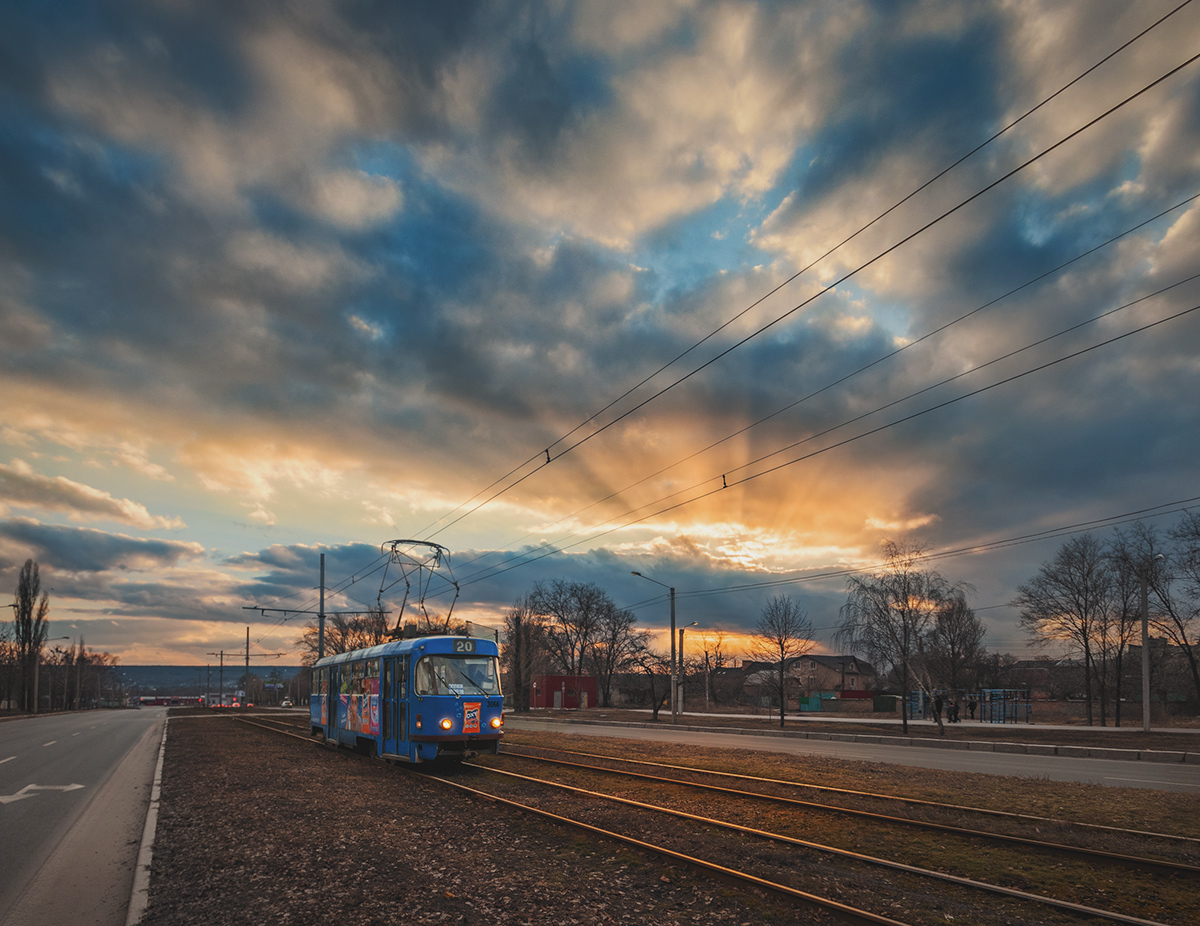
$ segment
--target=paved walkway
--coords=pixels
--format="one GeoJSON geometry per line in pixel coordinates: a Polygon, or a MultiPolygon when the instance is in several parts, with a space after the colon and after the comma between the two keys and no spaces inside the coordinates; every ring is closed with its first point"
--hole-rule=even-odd
{"type": "MultiPolygon", "coordinates": [[[[963,728],[999,729],[1010,728],[1016,729],[1063,730],[1121,734],[1143,732],[1141,717],[1134,721],[1124,718],[1121,727],[1078,724],[1016,723],[987,723],[963,717],[956,726],[963,728]]],[[[902,725],[903,721],[898,717],[862,717],[833,713],[800,712],[787,715],[786,721],[823,722],[841,724],[902,725]]],[[[735,714],[688,711],[680,715],[680,723],[685,724],[700,718],[733,719],[763,721],[778,720],[778,714],[735,714]]],[[[1200,728],[1152,726],[1150,732],[1190,734],[1200,736],[1200,728]]],[[[937,723],[931,719],[909,719],[910,732],[919,732],[926,729],[937,730],[937,723]]],[[[670,713],[665,710],[659,713],[659,722],[670,723],[670,713]]],[[[650,710],[631,712],[652,716],[650,710]]],[[[586,719],[584,712],[580,712],[580,719],[586,719]]]]}
{"type": "MultiPolygon", "coordinates": [[[[855,730],[855,722],[834,722],[820,730],[771,727],[763,724],[752,727],[711,726],[698,722],[705,714],[685,714],[681,723],[674,725],[660,716],[660,721],[587,719],[586,712],[567,716],[536,712],[506,715],[506,726],[513,731],[561,731],[584,736],[607,736],[709,747],[764,750],[967,772],[1014,775],[1055,780],[1200,793],[1200,738],[1194,751],[1126,749],[1118,738],[1111,747],[1071,746],[1022,742],[1017,728],[1009,741],[938,738],[932,722],[910,722],[910,737],[855,730]]],[[[1064,725],[1053,729],[1075,730],[1080,728],[1064,725]]],[[[764,715],[744,715],[762,721],[764,715]]]]}

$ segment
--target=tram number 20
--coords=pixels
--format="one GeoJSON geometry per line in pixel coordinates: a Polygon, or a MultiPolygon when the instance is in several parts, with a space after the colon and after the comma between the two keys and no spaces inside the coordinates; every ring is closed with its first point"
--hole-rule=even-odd
{"type": "Polygon", "coordinates": [[[468,653],[472,654],[476,652],[476,645],[474,640],[455,640],[453,643],[453,651],[456,653],[468,653]]]}

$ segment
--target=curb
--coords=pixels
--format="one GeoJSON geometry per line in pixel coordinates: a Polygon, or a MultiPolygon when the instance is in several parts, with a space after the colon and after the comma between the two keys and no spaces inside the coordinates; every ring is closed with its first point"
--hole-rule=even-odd
{"type": "Polygon", "coordinates": [[[150,874],[160,799],[166,740],[169,718],[166,718],[152,786],[150,801],[134,873],[134,879],[127,913],[126,926],[137,926],[148,907],[150,874]]]}
{"type": "MultiPolygon", "coordinates": [[[[750,736],[763,736],[832,741],[868,743],[900,747],[968,750],[973,751],[1164,763],[1200,764],[1200,752],[1148,750],[993,741],[959,740],[943,740],[918,737],[901,738],[883,735],[777,730],[762,730],[740,727],[714,727],[691,725],[676,725],[672,727],[645,721],[595,721],[566,718],[547,721],[565,725],[608,726],[649,729],[674,729],[680,731],[750,736]]],[[[546,722],[547,718],[530,718],[546,722]]]]}

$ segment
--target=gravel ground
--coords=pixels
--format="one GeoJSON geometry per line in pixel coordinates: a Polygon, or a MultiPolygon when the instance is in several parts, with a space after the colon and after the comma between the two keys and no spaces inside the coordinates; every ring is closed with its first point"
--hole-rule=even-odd
{"type": "Polygon", "coordinates": [[[396,769],[245,726],[228,716],[172,715],[168,733],[148,907],[141,926],[261,924],[497,924],[736,924],[824,922],[823,917],[767,900],[512,811],[456,795],[396,769]]]}

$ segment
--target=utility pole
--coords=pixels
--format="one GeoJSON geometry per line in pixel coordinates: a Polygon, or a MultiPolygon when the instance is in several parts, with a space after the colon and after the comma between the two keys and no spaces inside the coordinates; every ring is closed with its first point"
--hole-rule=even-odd
{"type": "Polygon", "coordinates": [[[223,650],[218,653],[207,653],[207,655],[214,656],[219,656],[219,681],[218,698],[219,702],[223,707],[224,703],[223,670],[223,650]]]}
{"type": "Polygon", "coordinates": [[[1163,554],[1158,554],[1144,563],[1140,572],[1141,616],[1142,662],[1143,732],[1148,734],[1151,729],[1150,706],[1150,646],[1148,622],[1149,614],[1148,592],[1149,574],[1156,560],[1163,559],[1163,554]]]}
{"type": "MultiPolygon", "coordinates": [[[[276,613],[285,615],[304,614],[316,614],[318,620],[317,659],[324,657],[325,641],[325,621],[327,616],[356,615],[364,614],[364,609],[345,611],[325,612],[325,554],[321,553],[320,560],[319,610],[315,612],[310,610],[273,608],[262,606],[243,606],[243,610],[252,610],[260,612],[264,617],[269,613],[276,613]]],[[[381,615],[389,612],[380,610],[381,615]]]]}

